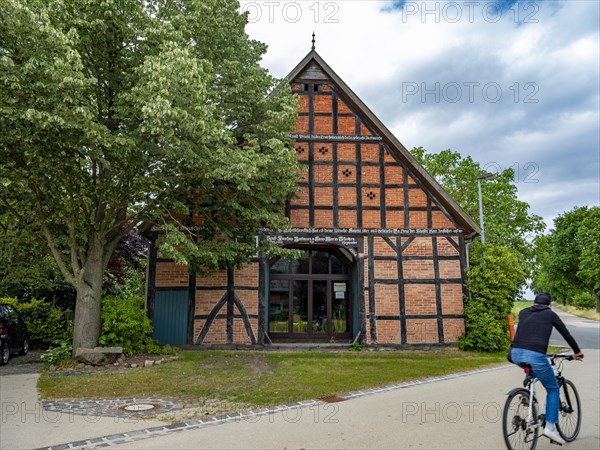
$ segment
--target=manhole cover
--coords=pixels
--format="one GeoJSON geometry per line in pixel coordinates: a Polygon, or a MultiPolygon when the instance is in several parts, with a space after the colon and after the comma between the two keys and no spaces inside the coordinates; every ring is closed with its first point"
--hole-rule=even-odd
{"type": "Polygon", "coordinates": [[[141,412],[150,411],[163,408],[163,404],[149,403],[135,403],[120,407],[119,409],[130,412],[141,412]]]}
{"type": "Polygon", "coordinates": [[[332,403],[345,401],[347,399],[334,395],[330,396],[321,397],[320,400],[327,403],[332,403]]]}

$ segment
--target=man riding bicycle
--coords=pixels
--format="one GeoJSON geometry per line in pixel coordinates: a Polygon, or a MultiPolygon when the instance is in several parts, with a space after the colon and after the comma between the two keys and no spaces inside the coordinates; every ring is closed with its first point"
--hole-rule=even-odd
{"type": "Polygon", "coordinates": [[[559,404],[559,386],[553,370],[546,356],[549,341],[553,328],[557,329],[574,351],[573,359],[581,360],[584,356],[576,342],[567,329],[565,325],[556,313],[550,309],[551,297],[547,294],[540,294],[535,297],[533,306],[523,309],[519,314],[519,321],[515,337],[512,343],[510,355],[512,362],[516,364],[525,363],[531,365],[533,373],[540,381],[547,392],[545,419],[546,423],[543,434],[552,440],[562,445],[565,441],[560,436],[555,427],[558,422],[559,404]]]}

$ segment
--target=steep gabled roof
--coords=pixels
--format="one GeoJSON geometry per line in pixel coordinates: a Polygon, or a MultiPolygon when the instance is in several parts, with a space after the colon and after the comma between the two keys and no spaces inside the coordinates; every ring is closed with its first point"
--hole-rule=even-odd
{"type": "Polygon", "coordinates": [[[403,161],[425,187],[436,196],[441,205],[461,226],[467,238],[473,237],[480,232],[479,227],[468,214],[421,165],[404,146],[364,103],[313,49],[305,57],[290,73],[287,78],[290,83],[294,81],[299,82],[306,80],[326,82],[330,80],[355,110],[363,116],[388,146],[393,153],[403,161]]]}

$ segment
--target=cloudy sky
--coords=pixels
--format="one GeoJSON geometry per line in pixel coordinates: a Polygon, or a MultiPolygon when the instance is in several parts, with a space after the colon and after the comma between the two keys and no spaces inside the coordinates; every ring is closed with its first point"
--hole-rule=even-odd
{"type": "Polygon", "coordinates": [[[542,216],[550,227],[554,217],[577,206],[600,204],[600,2],[596,0],[532,1],[499,0],[493,1],[378,1],[374,0],[298,1],[242,1],[241,9],[249,14],[248,34],[270,46],[262,64],[278,77],[285,77],[310,50],[312,32],[316,32],[316,50],[408,149],[421,145],[431,152],[451,149],[472,157],[490,172],[513,167],[520,198],[530,204],[532,212],[542,216]]]}

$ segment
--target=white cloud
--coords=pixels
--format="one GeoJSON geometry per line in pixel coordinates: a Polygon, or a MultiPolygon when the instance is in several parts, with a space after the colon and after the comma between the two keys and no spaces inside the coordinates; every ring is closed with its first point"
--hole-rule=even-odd
{"type": "Polygon", "coordinates": [[[600,2],[570,0],[546,2],[523,1],[504,11],[497,22],[490,2],[447,2],[419,1],[407,2],[404,11],[392,9],[393,2],[371,1],[242,1],[240,5],[251,13],[247,31],[250,36],[270,45],[262,63],[276,76],[286,76],[310,50],[312,31],[316,33],[316,50],[407,147],[422,146],[433,152],[451,148],[484,164],[495,163],[502,168],[516,166],[524,177],[532,171],[528,163],[536,163],[538,183],[518,182],[519,193],[535,213],[542,215],[548,224],[557,215],[576,206],[600,204],[600,55],[600,2]],[[457,101],[456,85],[463,89],[457,101]],[[438,91],[423,96],[423,89],[438,91]],[[460,20],[456,20],[457,4],[460,9],[460,20]],[[502,95],[494,96],[498,86],[502,95]]]}

